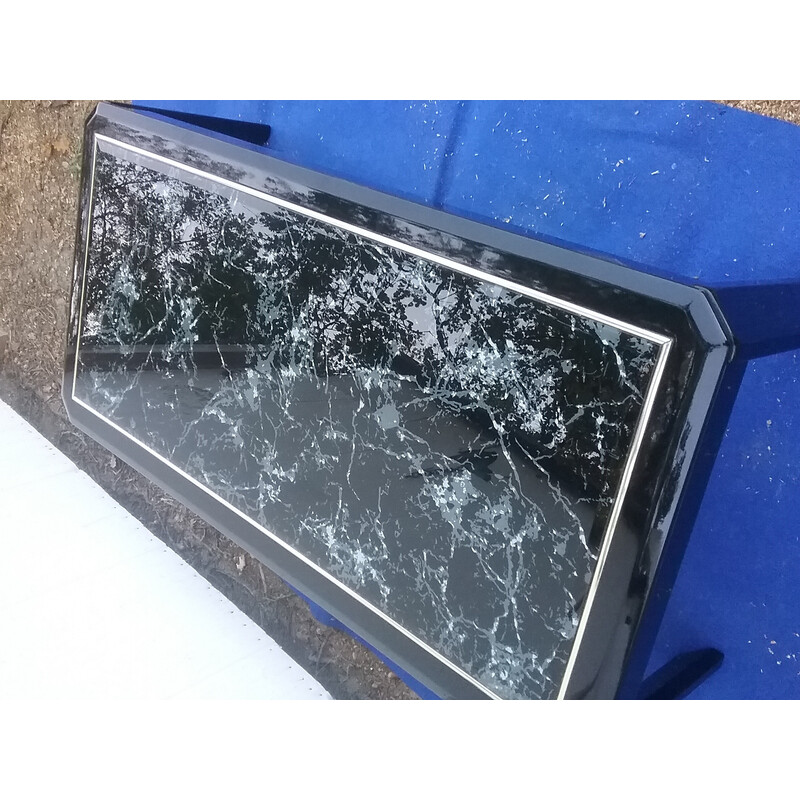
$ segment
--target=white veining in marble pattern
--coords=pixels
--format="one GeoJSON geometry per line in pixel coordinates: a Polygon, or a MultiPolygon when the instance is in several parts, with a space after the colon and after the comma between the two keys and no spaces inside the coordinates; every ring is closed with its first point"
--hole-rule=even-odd
{"type": "Polygon", "coordinates": [[[595,561],[598,543],[591,538],[607,516],[657,353],[656,344],[601,324],[250,197],[225,197],[99,152],[76,396],[281,538],[497,694],[506,697],[550,697],[556,693],[595,561]]]}

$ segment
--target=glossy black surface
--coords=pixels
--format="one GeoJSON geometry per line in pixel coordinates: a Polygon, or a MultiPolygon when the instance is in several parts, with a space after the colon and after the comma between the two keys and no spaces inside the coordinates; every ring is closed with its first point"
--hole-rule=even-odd
{"type": "Polygon", "coordinates": [[[421,209],[389,198],[361,190],[367,205],[354,202],[354,188],[126,111],[106,108],[90,128],[64,400],[75,422],[165,485],[414,674],[445,695],[531,697],[613,694],[697,433],[724,359],[725,337],[703,294],[647,277],[661,298],[619,287],[636,279],[622,268],[559,250],[549,264],[520,254],[535,244],[511,236],[503,250],[481,244],[496,234],[469,224],[469,240],[449,232],[465,223],[421,209]],[[591,268],[595,278],[557,265],[570,258],[591,268]],[[635,433],[650,412],[641,449],[635,433]]]}

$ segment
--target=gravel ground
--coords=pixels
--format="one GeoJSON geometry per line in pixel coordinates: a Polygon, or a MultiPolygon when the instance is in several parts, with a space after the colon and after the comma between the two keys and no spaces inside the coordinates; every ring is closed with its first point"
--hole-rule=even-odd
{"type": "Polygon", "coordinates": [[[736,101],[726,100],[724,101],[719,101],[731,106],[752,112],[781,119],[796,124],[800,124],[800,101],[796,100],[748,100],[736,101]]]}
{"type": "MultiPolygon", "coordinates": [[[[59,397],[76,220],[81,140],[84,121],[94,105],[94,101],[0,101],[0,395],[138,518],[247,613],[336,697],[409,699],[416,696],[371,653],[344,634],[316,623],[305,605],[280,579],[166,494],[69,424],[59,397]]],[[[722,101],[743,109],[800,124],[800,101],[722,101]]]]}

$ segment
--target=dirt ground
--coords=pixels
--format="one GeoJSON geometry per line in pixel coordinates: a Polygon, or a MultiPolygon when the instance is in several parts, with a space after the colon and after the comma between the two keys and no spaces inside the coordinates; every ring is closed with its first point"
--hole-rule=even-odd
{"type": "MultiPolygon", "coordinates": [[[[166,494],[69,424],[59,397],[76,220],[82,129],[95,101],[0,101],[0,397],[12,406],[156,534],[233,601],[338,698],[412,699],[416,696],[378,658],[347,635],[315,622],[306,605],[279,578],[166,494]]],[[[800,101],[723,101],[746,110],[800,123],[800,101]]]]}

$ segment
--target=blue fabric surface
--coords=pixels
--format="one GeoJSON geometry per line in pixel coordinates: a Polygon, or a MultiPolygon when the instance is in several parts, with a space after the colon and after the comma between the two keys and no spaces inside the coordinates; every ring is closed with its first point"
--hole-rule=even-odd
{"type": "Polygon", "coordinates": [[[709,646],[723,651],[725,658],[721,668],[690,695],[694,698],[800,698],[800,448],[800,351],[796,350],[750,361],[679,573],[650,660],[650,673],[681,652],[709,646]]]}
{"type": "MultiPolygon", "coordinates": [[[[369,102],[145,102],[151,106],[271,124],[273,129],[267,151],[279,158],[527,235],[606,255],[652,273],[713,287],[800,280],[800,127],[707,102],[369,102]]],[[[800,697],[800,377],[800,350],[757,359],[748,366],[650,661],[650,672],[678,653],[701,647],[717,647],[726,655],[722,668],[693,693],[693,697],[800,697]]]]}
{"type": "Polygon", "coordinates": [[[612,102],[498,103],[468,103],[445,209],[496,224],[504,222],[522,232],[609,254],[651,272],[711,285],[798,277],[800,258],[800,200],[797,180],[800,175],[800,128],[732,109],[704,103],[612,102]]]}

